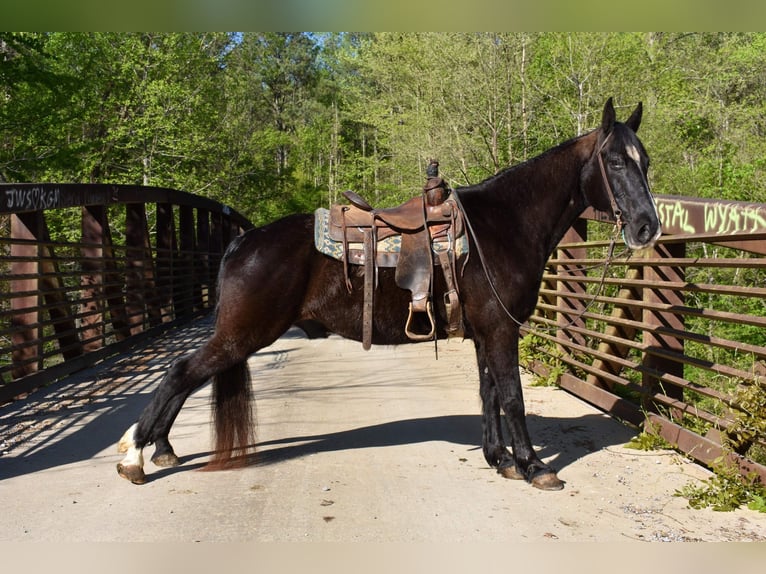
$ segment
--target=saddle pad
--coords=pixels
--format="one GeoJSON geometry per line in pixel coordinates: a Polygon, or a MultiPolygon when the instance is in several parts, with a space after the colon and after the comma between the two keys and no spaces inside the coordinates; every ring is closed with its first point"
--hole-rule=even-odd
{"type": "MultiPolygon", "coordinates": [[[[329,210],[325,208],[315,210],[314,242],[315,247],[319,252],[339,260],[343,260],[343,242],[332,239],[329,232],[330,226],[329,222],[330,214],[329,210]]],[[[376,250],[379,254],[384,253],[399,254],[401,246],[401,235],[395,235],[378,240],[376,250]]],[[[455,241],[455,256],[459,257],[464,254],[468,253],[468,237],[464,234],[455,241]]],[[[449,241],[434,241],[431,248],[435,254],[447,250],[449,246],[449,241]]],[[[348,243],[349,251],[363,251],[363,243],[348,243]]]]}

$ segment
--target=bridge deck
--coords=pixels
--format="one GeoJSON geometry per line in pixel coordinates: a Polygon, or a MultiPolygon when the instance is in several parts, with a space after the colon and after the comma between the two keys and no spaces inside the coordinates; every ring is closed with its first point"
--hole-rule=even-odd
{"type": "Polygon", "coordinates": [[[745,510],[733,514],[691,510],[673,492],[693,479],[708,476],[705,470],[670,451],[640,452],[623,448],[634,432],[560,389],[525,386],[530,432],[544,459],[552,463],[568,486],[561,493],[542,493],[522,483],[505,481],[486,466],[479,447],[481,426],[472,343],[457,341],[440,344],[439,362],[434,364],[433,346],[427,343],[362,351],[361,344],[336,338],[309,341],[293,331],[250,361],[255,377],[261,462],[246,469],[214,473],[194,472],[204,465],[210,450],[208,387],[191,396],[170,434],[183,465],[173,469],[157,469],[147,461],[148,483],[138,487],[117,477],[115,442],[140,412],[174,356],[195,348],[210,333],[210,319],[202,319],[0,410],[0,497],[3,512],[0,541],[487,541],[766,540],[766,516],[745,510]],[[371,367],[351,372],[351,363],[371,367]]]}

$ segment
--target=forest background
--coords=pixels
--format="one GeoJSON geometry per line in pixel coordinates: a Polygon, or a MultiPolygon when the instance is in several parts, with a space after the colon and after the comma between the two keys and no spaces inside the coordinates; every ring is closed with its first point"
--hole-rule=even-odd
{"type": "Polygon", "coordinates": [[[260,225],[290,212],[307,211],[338,201],[341,192],[351,188],[379,205],[392,205],[420,192],[428,160],[436,157],[451,186],[469,185],[598,126],[605,99],[613,95],[621,120],[642,100],[645,113],[640,135],[651,156],[650,180],[655,193],[766,202],[766,33],[518,33],[0,33],[0,181],[138,184],[174,188],[220,200],[260,225]]]}

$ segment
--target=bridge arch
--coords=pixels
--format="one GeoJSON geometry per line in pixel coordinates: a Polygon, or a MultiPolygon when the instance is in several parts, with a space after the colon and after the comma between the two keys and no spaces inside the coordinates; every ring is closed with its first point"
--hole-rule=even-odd
{"type": "Polygon", "coordinates": [[[0,404],[127,348],[142,339],[210,311],[214,305],[217,269],[225,248],[234,237],[254,225],[235,210],[216,201],[174,189],[139,186],[95,184],[34,184],[0,184],[0,404]],[[60,223],[52,230],[51,219],[60,223]],[[62,216],[69,225],[61,226],[62,216]]]}

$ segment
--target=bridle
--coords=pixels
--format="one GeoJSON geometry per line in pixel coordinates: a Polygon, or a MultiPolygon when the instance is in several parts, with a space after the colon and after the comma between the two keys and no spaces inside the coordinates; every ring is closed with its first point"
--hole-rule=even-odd
{"type": "MultiPolygon", "coordinates": [[[[610,132],[603,141],[596,152],[604,186],[606,190],[616,222],[605,261],[604,260],[602,274],[597,291],[580,312],[565,325],[542,329],[528,326],[530,332],[554,331],[569,328],[583,316],[600,295],[605,284],[607,270],[614,259],[614,252],[617,239],[621,234],[624,223],[622,219],[622,212],[619,208],[607,176],[601,153],[613,132],[610,132]]],[[[466,227],[472,237],[487,281],[495,298],[506,315],[519,327],[523,327],[525,323],[517,319],[508,309],[503,302],[489,273],[484,254],[472,225],[456,190],[452,194],[461,213],[466,227]]],[[[582,271],[583,267],[569,272],[582,271]]],[[[632,252],[628,247],[628,258],[632,252]]]]}
{"type": "Polygon", "coordinates": [[[615,235],[619,235],[621,232],[624,224],[622,220],[622,211],[618,206],[606,173],[603,159],[601,153],[612,135],[613,131],[609,131],[611,132],[606,136],[596,152],[603,183],[607,193],[616,222],[616,228],[615,235]]]}

